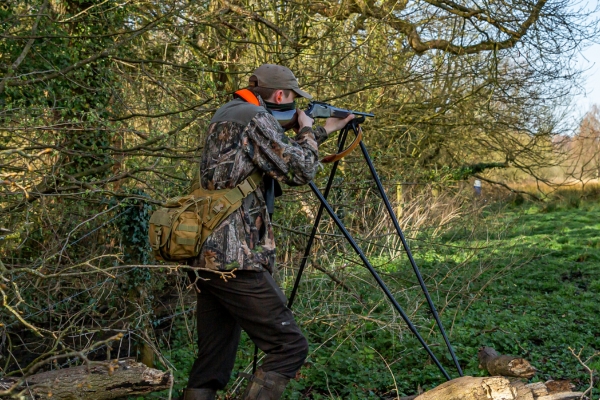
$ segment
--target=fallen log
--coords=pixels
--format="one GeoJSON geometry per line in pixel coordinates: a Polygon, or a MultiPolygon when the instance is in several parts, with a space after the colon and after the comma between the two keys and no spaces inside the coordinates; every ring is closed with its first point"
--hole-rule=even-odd
{"type": "MultiPolygon", "coordinates": [[[[520,381],[516,380],[512,381],[506,378],[498,376],[488,377],[477,377],[465,376],[444,383],[420,395],[400,398],[400,400],[572,400],[581,399],[583,393],[567,391],[565,392],[555,392],[548,385],[540,382],[527,385],[520,381]]],[[[564,386],[559,386],[560,390],[564,389],[564,386]]]]}
{"type": "MultiPolygon", "coordinates": [[[[170,373],[147,367],[143,364],[131,359],[123,359],[99,364],[95,364],[91,367],[81,366],[44,372],[29,376],[12,394],[20,393],[22,399],[61,399],[70,400],[75,399],[98,400],[112,399],[132,395],[142,395],[172,387],[173,377],[170,373]]],[[[18,378],[0,380],[0,392],[7,390],[18,382],[18,378]]]]}
{"type": "Polygon", "coordinates": [[[491,376],[503,376],[524,378],[529,379],[534,376],[537,371],[528,361],[522,358],[508,355],[500,355],[492,347],[483,346],[478,350],[479,367],[488,371],[491,376]]]}

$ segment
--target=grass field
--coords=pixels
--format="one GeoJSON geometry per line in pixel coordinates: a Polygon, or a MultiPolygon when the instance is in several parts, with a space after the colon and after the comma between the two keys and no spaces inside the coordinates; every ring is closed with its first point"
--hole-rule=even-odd
{"type": "MultiPolygon", "coordinates": [[[[572,353],[572,348],[591,369],[600,370],[600,357],[593,356],[600,348],[600,205],[590,201],[559,201],[537,205],[526,203],[516,206],[490,207],[433,239],[424,233],[411,242],[417,263],[422,271],[465,374],[479,376],[487,374],[478,368],[477,351],[482,344],[493,347],[500,353],[518,355],[527,358],[540,372],[531,380],[570,379],[582,392],[590,386],[590,375],[572,353]]],[[[292,382],[285,398],[340,399],[387,399],[415,393],[419,388],[427,389],[444,382],[444,378],[382,294],[370,275],[348,254],[340,255],[345,264],[331,267],[344,286],[335,283],[320,273],[309,272],[300,289],[300,295],[294,308],[298,320],[312,345],[309,359],[298,380],[292,382]]],[[[405,257],[372,259],[383,278],[449,373],[454,377],[458,375],[436,328],[405,257]]],[[[193,360],[193,348],[182,335],[180,345],[175,344],[169,358],[177,365],[178,386],[182,385],[193,360]]],[[[236,371],[249,367],[253,348],[245,337],[240,347],[236,371]]],[[[290,279],[281,282],[289,293],[290,279]]],[[[600,390],[596,376],[594,398],[600,390]]],[[[239,381],[232,379],[231,387],[228,396],[239,381]]]]}
{"type": "MultiPolygon", "coordinates": [[[[489,273],[499,273],[498,278],[478,293],[478,298],[470,307],[460,309],[453,337],[458,349],[474,358],[475,347],[485,344],[494,347],[501,352],[521,355],[530,360],[539,370],[538,379],[571,379],[581,390],[589,386],[589,377],[568,348],[574,349],[585,360],[600,349],[600,207],[592,203],[568,203],[564,206],[525,206],[500,213],[489,225],[505,225],[507,229],[501,237],[486,240],[492,256],[499,259],[489,273]]],[[[599,370],[600,358],[593,358],[587,363],[590,368],[599,370]]],[[[468,373],[477,374],[475,362],[471,359],[467,368],[468,373]]]]}

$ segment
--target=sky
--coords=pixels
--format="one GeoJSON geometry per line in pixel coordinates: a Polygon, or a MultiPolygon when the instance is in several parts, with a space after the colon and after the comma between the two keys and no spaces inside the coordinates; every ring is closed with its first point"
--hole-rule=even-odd
{"type": "Polygon", "coordinates": [[[584,50],[579,56],[577,63],[582,68],[588,70],[585,74],[587,78],[584,82],[583,87],[585,89],[585,93],[578,96],[574,99],[574,110],[576,114],[583,114],[590,109],[593,104],[600,106],[600,44],[596,44],[584,50]]]}
{"type": "MultiPolygon", "coordinates": [[[[577,60],[578,67],[587,71],[585,73],[586,79],[583,83],[584,92],[573,99],[573,117],[581,116],[587,112],[595,104],[600,105],[600,44],[595,44],[585,49],[578,57],[577,60]]],[[[586,2],[591,10],[598,6],[600,0],[590,0],[586,2]]],[[[594,16],[598,19],[598,14],[594,16]]]]}

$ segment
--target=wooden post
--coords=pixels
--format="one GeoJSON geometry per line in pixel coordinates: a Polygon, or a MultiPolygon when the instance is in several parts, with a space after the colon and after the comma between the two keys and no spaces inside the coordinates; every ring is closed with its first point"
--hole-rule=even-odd
{"type": "Polygon", "coordinates": [[[399,220],[402,217],[403,211],[403,202],[402,185],[401,183],[397,183],[396,190],[397,206],[396,211],[396,215],[399,220]]]}

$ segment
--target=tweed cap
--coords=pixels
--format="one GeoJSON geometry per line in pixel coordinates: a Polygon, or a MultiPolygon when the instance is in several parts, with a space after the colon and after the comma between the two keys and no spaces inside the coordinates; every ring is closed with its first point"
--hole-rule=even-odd
{"type": "Polygon", "coordinates": [[[299,88],[298,82],[292,71],[288,68],[280,65],[270,64],[263,64],[255,70],[250,78],[249,86],[255,86],[273,89],[287,89],[292,90],[298,95],[308,99],[312,99],[312,96],[299,88]]]}

